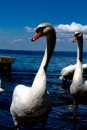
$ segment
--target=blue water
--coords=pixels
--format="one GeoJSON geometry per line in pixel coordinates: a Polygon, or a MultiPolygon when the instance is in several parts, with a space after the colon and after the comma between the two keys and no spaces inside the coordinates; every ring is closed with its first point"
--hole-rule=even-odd
{"type": "MultiPolygon", "coordinates": [[[[85,105],[79,105],[77,109],[77,116],[76,120],[72,118],[73,116],[74,109],[73,108],[73,100],[70,94],[69,93],[69,87],[71,83],[71,82],[68,83],[64,85],[62,81],[58,78],[60,74],[61,69],[71,64],[75,64],[76,62],[76,52],[54,52],[48,67],[47,74],[47,88],[50,94],[52,101],[52,106],[53,104],[52,110],[48,118],[48,121],[46,126],[46,130],[86,130],[87,128],[87,106],[85,105]]],[[[1,50],[0,50],[0,55],[3,56],[10,56],[15,58],[15,63],[12,64],[12,72],[10,73],[0,73],[0,78],[2,81],[2,87],[5,91],[4,92],[0,94],[0,130],[14,130],[14,125],[12,117],[9,110],[11,103],[12,98],[12,94],[14,89],[17,84],[22,84],[26,85],[31,86],[32,83],[40,65],[44,52],[21,51],[1,50]]],[[[40,130],[41,128],[41,124],[36,125],[36,126],[31,128],[30,130],[36,130],[36,129],[40,130]]],[[[87,53],[85,52],[83,56],[83,63],[86,63],[87,61],[87,53]]],[[[21,130],[28,130],[27,128],[21,127],[21,130]]]]}

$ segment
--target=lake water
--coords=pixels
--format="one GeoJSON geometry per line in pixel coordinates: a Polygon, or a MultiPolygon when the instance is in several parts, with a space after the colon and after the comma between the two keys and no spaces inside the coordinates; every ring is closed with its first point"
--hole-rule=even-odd
{"type": "MultiPolygon", "coordinates": [[[[77,109],[77,118],[75,119],[71,118],[73,117],[74,108],[73,110],[73,101],[72,97],[69,93],[69,84],[70,86],[71,82],[69,82],[65,84],[58,78],[60,74],[62,68],[63,68],[71,64],[75,64],[76,62],[76,52],[54,52],[48,67],[47,74],[47,88],[50,94],[52,101],[52,106],[53,104],[52,110],[48,118],[48,121],[46,126],[46,130],[86,130],[87,128],[87,106],[85,105],[79,105],[77,109]]],[[[12,72],[10,73],[0,73],[0,78],[2,81],[2,87],[4,90],[4,92],[0,94],[0,130],[14,130],[14,125],[12,117],[10,113],[10,107],[12,98],[12,94],[14,89],[16,85],[21,84],[31,86],[32,83],[40,65],[44,52],[21,51],[1,50],[0,50],[0,55],[3,56],[10,56],[15,58],[15,62],[16,63],[12,64],[12,72]]],[[[39,124],[34,127],[30,128],[30,130],[40,130],[41,128],[41,124],[39,124]]],[[[86,63],[87,61],[87,53],[84,53],[83,58],[83,63],[86,63]]],[[[27,128],[21,127],[21,130],[28,130],[27,128]]]]}

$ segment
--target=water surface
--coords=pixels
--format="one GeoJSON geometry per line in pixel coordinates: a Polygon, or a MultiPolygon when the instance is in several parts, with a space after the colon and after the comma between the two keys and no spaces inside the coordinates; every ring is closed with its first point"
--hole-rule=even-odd
{"type": "MultiPolygon", "coordinates": [[[[69,87],[71,83],[72,82],[69,82],[65,84],[58,78],[60,74],[62,68],[63,68],[71,64],[75,64],[76,62],[76,52],[54,52],[54,53],[49,64],[47,72],[47,88],[50,94],[52,101],[52,106],[53,104],[52,110],[48,118],[48,121],[46,126],[46,130],[86,130],[87,128],[87,106],[85,105],[79,105],[77,111],[77,120],[73,119],[73,114],[74,110],[73,105],[73,99],[69,92],[69,87]]],[[[10,73],[0,73],[0,78],[2,81],[2,87],[5,91],[4,92],[0,94],[0,130],[14,130],[14,125],[12,117],[10,113],[10,107],[12,98],[12,94],[14,89],[16,85],[21,84],[28,85],[26,86],[31,86],[35,76],[39,68],[44,52],[21,51],[1,50],[0,50],[0,55],[3,56],[10,56],[15,58],[15,62],[16,63],[12,64],[12,72],[10,73]]],[[[34,127],[30,128],[30,130],[36,130],[36,129],[40,130],[41,128],[41,124],[39,124],[34,127]]],[[[87,61],[87,53],[84,53],[83,59],[83,63],[86,63],[87,61]]],[[[28,130],[27,128],[21,127],[21,130],[28,130]]]]}

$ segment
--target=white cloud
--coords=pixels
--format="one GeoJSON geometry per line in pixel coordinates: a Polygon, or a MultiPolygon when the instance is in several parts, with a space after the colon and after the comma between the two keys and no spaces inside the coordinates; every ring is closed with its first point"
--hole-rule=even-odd
{"type": "Polygon", "coordinates": [[[87,39],[87,34],[84,34],[83,37],[85,39],[87,39]]]}
{"type": "Polygon", "coordinates": [[[0,29],[0,33],[3,34],[9,35],[9,33],[8,32],[4,32],[4,31],[0,29]]]}
{"type": "MultiPolygon", "coordinates": [[[[82,25],[79,23],[72,22],[71,24],[63,24],[55,25],[54,27],[56,31],[57,32],[61,32],[63,34],[66,32],[74,32],[78,30],[82,31],[83,32],[87,32],[87,25],[82,25]]],[[[28,31],[29,32],[34,32],[36,28],[32,28],[27,26],[23,28],[25,29],[24,30],[28,31]]]]}
{"type": "MultiPolygon", "coordinates": [[[[59,46],[63,46],[64,44],[64,47],[66,42],[66,46],[70,43],[72,47],[72,40],[74,36],[74,32],[78,30],[82,31],[84,40],[84,43],[87,44],[87,25],[83,25],[79,23],[72,22],[71,24],[61,24],[54,26],[54,27],[56,31],[56,39],[57,43],[59,46]]],[[[24,29],[25,31],[30,32],[30,34],[29,32],[27,36],[26,34],[23,30],[23,34],[21,33],[19,34],[15,33],[14,29],[12,34],[8,29],[7,31],[9,32],[3,31],[4,30],[0,29],[0,45],[3,45],[3,49],[5,44],[6,44],[6,45],[9,49],[9,45],[10,47],[13,46],[11,47],[19,46],[21,44],[23,47],[26,43],[26,46],[29,46],[29,43],[32,36],[33,35],[32,32],[36,32],[35,31],[36,28],[28,27],[30,26],[25,26],[24,29]],[[18,37],[19,35],[19,39],[18,37]]],[[[39,42],[42,43],[46,42],[45,41],[45,40],[46,39],[42,38],[40,39],[37,41],[36,41],[39,45],[39,42]]],[[[30,44],[30,45],[34,46],[31,44],[30,44]]]]}
{"type": "Polygon", "coordinates": [[[35,28],[31,29],[33,28],[27,26],[23,28],[25,29],[23,30],[26,30],[28,32],[34,32],[35,30],[35,28]]]}
{"type": "Polygon", "coordinates": [[[56,38],[56,41],[60,42],[61,40],[58,38],[56,38]]]}
{"type": "Polygon", "coordinates": [[[70,24],[67,24],[63,25],[65,24],[60,24],[56,26],[54,26],[54,27],[57,33],[58,32],[74,32],[78,30],[85,32],[87,32],[87,25],[82,25],[78,23],[73,22],[69,25],[70,24]]]}
{"type": "Polygon", "coordinates": [[[20,39],[17,39],[15,40],[14,38],[13,42],[22,42],[24,40],[20,39]]]}
{"type": "Polygon", "coordinates": [[[71,42],[74,36],[74,32],[78,30],[81,31],[82,31],[84,40],[85,42],[87,39],[87,25],[82,25],[78,23],[73,22],[70,24],[61,24],[54,26],[54,27],[56,31],[57,41],[60,42],[65,42],[63,43],[67,42],[71,42]]]}

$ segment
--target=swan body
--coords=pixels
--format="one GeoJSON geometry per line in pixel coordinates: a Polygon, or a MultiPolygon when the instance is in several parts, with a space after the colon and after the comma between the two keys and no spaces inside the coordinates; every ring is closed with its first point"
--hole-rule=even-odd
{"type": "Polygon", "coordinates": [[[61,70],[61,76],[60,74],[59,79],[63,80],[64,81],[72,80],[73,74],[75,69],[75,65],[70,65],[66,67],[61,70]]]}
{"type": "Polygon", "coordinates": [[[83,70],[82,66],[82,62],[83,48],[83,34],[79,31],[75,32],[74,42],[75,41],[77,40],[78,45],[77,48],[77,61],[73,77],[72,83],[70,87],[70,92],[71,94],[74,98],[76,103],[78,104],[79,103],[83,104],[87,104],[87,81],[84,81],[82,76],[83,70]]]}
{"type": "MultiPolygon", "coordinates": [[[[75,69],[75,66],[77,65],[70,65],[66,67],[61,70],[61,76],[60,74],[59,79],[64,80],[62,81],[67,81],[72,80],[75,69]]],[[[83,70],[83,74],[87,73],[87,64],[83,64],[82,66],[83,70]]]]}
{"type": "Polygon", "coordinates": [[[39,69],[36,75],[32,85],[31,87],[28,87],[24,85],[17,85],[15,89],[14,88],[12,103],[10,109],[14,122],[14,123],[17,128],[17,130],[19,130],[19,125],[24,125],[22,126],[28,127],[33,126],[40,122],[42,123],[42,128],[44,128],[46,124],[48,116],[51,111],[52,107],[52,105],[49,93],[48,94],[46,83],[46,72],[48,64],[52,55],[53,51],[55,47],[56,41],[56,34],[54,29],[52,25],[48,23],[43,23],[39,25],[36,30],[36,34],[32,39],[32,41],[34,41],[40,37],[45,36],[46,36],[47,40],[47,44],[43,59],[39,69]]]}

